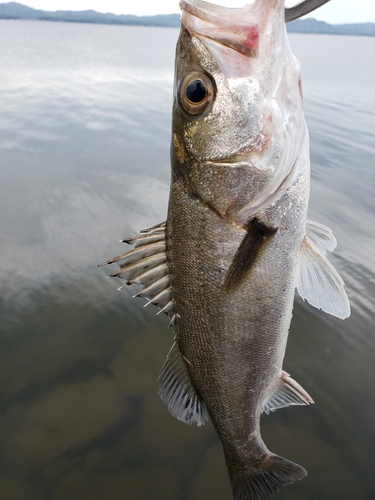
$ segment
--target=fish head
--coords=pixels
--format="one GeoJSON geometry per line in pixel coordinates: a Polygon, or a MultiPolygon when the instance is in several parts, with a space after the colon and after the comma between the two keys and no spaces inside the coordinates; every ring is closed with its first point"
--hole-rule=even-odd
{"type": "Polygon", "coordinates": [[[244,221],[263,205],[289,175],[298,156],[305,130],[299,63],[292,53],[286,32],[283,0],[257,0],[241,9],[226,8],[198,0],[183,0],[180,4],[182,10],[181,31],[176,50],[173,119],[172,161],[176,174],[183,176],[192,192],[219,213],[222,217],[244,221]]]}

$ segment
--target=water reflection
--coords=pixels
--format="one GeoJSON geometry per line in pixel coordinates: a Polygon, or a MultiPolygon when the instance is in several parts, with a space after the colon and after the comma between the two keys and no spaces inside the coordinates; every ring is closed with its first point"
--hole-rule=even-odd
{"type": "MultiPolygon", "coordinates": [[[[153,308],[142,309],[142,300],[131,300],[132,290],[115,291],[122,281],[104,278],[110,271],[95,265],[126,250],[117,240],[164,220],[168,200],[170,120],[174,48],[178,30],[0,21],[0,110],[0,243],[2,250],[0,269],[1,362],[0,367],[1,412],[0,497],[9,500],[52,499],[229,500],[230,491],[221,447],[211,425],[199,429],[185,426],[171,417],[156,394],[156,377],[172,342],[173,332],[167,329],[167,318],[156,317],[153,308]]],[[[345,280],[352,307],[352,315],[345,323],[314,310],[297,299],[285,367],[317,401],[314,407],[283,410],[262,420],[264,439],[272,450],[307,467],[309,478],[279,493],[279,499],[372,499],[375,487],[372,471],[375,455],[373,298],[375,293],[373,166],[374,144],[374,118],[372,113],[374,77],[369,58],[374,39],[296,35],[291,37],[304,70],[304,84],[312,143],[313,177],[310,217],[332,227],[340,244],[331,259],[345,280]]]]}

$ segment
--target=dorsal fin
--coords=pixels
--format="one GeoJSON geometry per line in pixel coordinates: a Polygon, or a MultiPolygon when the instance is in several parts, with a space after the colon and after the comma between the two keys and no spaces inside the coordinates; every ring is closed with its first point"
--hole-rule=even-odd
{"type": "Polygon", "coordinates": [[[115,263],[119,266],[119,270],[111,274],[111,277],[116,277],[127,280],[125,285],[130,285],[137,284],[143,286],[142,290],[134,296],[143,297],[149,300],[146,305],[152,303],[158,306],[161,312],[165,313],[172,319],[170,324],[174,324],[175,313],[168,267],[167,263],[165,243],[165,222],[148,229],[142,230],[138,236],[121,240],[135,247],[134,249],[128,252],[109,260],[102,265],[115,263]]]}
{"type": "Polygon", "coordinates": [[[162,368],[158,379],[159,383],[159,393],[160,397],[172,415],[179,420],[189,424],[194,424],[201,426],[205,424],[208,418],[208,414],[205,405],[193,385],[191,380],[182,355],[179,349],[177,342],[175,342],[172,347],[162,368]]]}

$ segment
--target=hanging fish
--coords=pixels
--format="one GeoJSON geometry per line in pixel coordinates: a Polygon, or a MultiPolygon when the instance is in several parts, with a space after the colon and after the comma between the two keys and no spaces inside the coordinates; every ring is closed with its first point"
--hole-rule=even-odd
{"type": "Polygon", "coordinates": [[[175,330],[175,340],[159,376],[159,394],[173,416],[186,423],[201,425],[210,417],[221,440],[235,500],[265,499],[281,486],[303,478],[307,473],[302,467],[270,452],[260,435],[260,415],[286,406],[312,404],[312,398],[282,367],[292,313],[295,289],[313,306],[340,318],[346,318],[351,312],[342,279],[327,259],[326,252],[335,249],[336,241],[328,227],[306,220],[309,192],[309,140],[305,120],[299,65],[290,48],[285,23],[321,5],[325,1],[308,1],[285,11],[283,0],[257,0],[241,9],[229,9],[197,0],[182,1],[181,33],[177,45],[176,56],[171,155],[172,163],[171,190],[167,221],[124,241],[134,246],[133,250],[109,261],[121,268],[112,275],[126,280],[126,285],[139,284],[144,286],[140,294],[168,315],[175,330]]]}

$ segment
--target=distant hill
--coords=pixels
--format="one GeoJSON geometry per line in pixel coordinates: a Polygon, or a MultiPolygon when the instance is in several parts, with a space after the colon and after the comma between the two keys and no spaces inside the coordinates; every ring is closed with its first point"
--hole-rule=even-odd
{"type": "Polygon", "coordinates": [[[0,19],[38,20],[42,20],[64,22],[74,22],[104,24],[137,25],[149,26],[172,27],[180,27],[180,15],[178,14],[147,16],[121,15],[117,15],[109,13],[100,13],[93,10],[81,11],[58,11],[54,12],[35,9],[25,6],[16,2],[0,3],[0,19]]]}
{"type": "MultiPolygon", "coordinates": [[[[100,13],[93,10],[81,11],[45,11],[31,8],[16,2],[0,3],[0,19],[42,20],[64,22],[94,23],[101,24],[134,25],[147,26],[176,27],[180,27],[180,15],[176,14],[149,16],[119,15],[108,13],[100,13]]],[[[344,35],[369,36],[375,36],[375,23],[364,23],[333,25],[311,18],[292,21],[287,26],[290,33],[298,33],[335,34],[344,35]]]]}
{"type": "Polygon", "coordinates": [[[306,19],[300,19],[293,21],[287,25],[288,32],[295,33],[305,33],[328,34],[344,35],[367,36],[375,36],[375,23],[358,23],[348,24],[332,25],[322,21],[319,21],[313,18],[306,19]]]}

